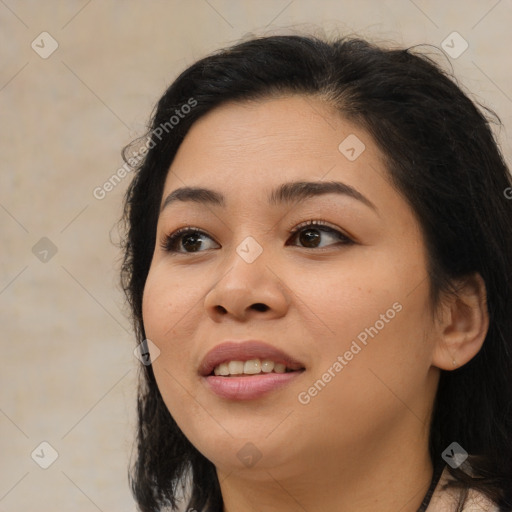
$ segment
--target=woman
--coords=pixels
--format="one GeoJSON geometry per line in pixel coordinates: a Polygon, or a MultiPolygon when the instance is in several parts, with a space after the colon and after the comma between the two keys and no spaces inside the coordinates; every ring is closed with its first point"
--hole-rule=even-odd
{"type": "Polygon", "coordinates": [[[142,368],[138,404],[138,451],[132,474],[132,487],[140,510],[253,511],[364,511],[512,510],[512,278],[512,225],[511,180],[484,115],[431,60],[410,50],[387,50],[358,39],[323,41],[313,37],[273,36],[249,40],[200,60],[182,73],[159,100],[145,145],[127,161],[138,169],[126,196],[125,219],[127,223],[123,283],[132,309],[137,338],[152,357],[142,368]]]}

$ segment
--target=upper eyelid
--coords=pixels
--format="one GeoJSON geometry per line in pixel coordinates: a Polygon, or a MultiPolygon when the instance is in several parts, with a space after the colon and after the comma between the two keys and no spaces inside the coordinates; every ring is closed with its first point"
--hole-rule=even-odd
{"type": "MultiPolygon", "coordinates": [[[[315,226],[321,228],[326,228],[334,231],[338,231],[345,236],[350,237],[345,231],[333,224],[328,222],[321,219],[313,219],[304,221],[295,226],[286,230],[293,234],[297,231],[304,228],[311,226],[315,226]]],[[[193,226],[185,226],[165,235],[165,238],[168,238],[188,233],[197,233],[205,235],[215,241],[214,237],[209,234],[204,230],[200,228],[193,226]]]]}
{"type": "Polygon", "coordinates": [[[302,222],[288,230],[293,233],[300,229],[311,226],[317,226],[321,228],[327,228],[332,230],[339,231],[343,233],[342,229],[331,223],[322,219],[312,219],[302,222]]]}

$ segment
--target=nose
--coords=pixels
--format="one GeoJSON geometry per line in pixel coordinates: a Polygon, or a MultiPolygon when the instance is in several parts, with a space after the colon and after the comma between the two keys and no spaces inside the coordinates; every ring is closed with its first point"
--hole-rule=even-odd
{"type": "Polygon", "coordinates": [[[222,275],[216,281],[205,297],[204,306],[208,315],[216,322],[228,317],[242,321],[246,321],[252,318],[273,319],[284,316],[289,306],[289,295],[286,287],[276,271],[268,265],[269,261],[264,257],[265,251],[255,261],[248,263],[235,252],[228,262],[227,268],[222,266],[222,275]]]}

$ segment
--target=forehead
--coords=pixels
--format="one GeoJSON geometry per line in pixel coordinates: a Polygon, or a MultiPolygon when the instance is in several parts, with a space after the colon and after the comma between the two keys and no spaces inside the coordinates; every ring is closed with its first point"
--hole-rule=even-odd
{"type": "Polygon", "coordinates": [[[323,100],[313,97],[296,95],[284,97],[226,103],[214,109],[194,123],[184,139],[174,159],[167,177],[162,200],[172,191],[182,187],[203,187],[222,192],[229,202],[257,202],[266,203],[273,190],[283,183],[294,181],[340,181],[359,191],[375,204],[388,202],[395,209],[399,194],[389,182],[382,154],[368,133],[346,119],[323,100]]]}

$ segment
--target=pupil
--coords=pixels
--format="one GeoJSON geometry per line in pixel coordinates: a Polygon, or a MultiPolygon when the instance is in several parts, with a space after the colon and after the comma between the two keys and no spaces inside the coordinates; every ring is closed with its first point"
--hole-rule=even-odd
{"type": "Polygon", "coordinates": [[[200,236],[196,234],[190,234],[183,238],[183,248],[188,249],[192,252],[193,252],[199,249],[201,243],[200,236]]]}
{"type": "Polygon", "coordinates": [[[305,231],[301,234],[300,239],[301,243],[306,246],[312,246],[314,247],[318,244],[314,243],[319,240],[320,236],[318,230],[314,230],[310,229],[305,231]]]}

